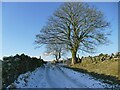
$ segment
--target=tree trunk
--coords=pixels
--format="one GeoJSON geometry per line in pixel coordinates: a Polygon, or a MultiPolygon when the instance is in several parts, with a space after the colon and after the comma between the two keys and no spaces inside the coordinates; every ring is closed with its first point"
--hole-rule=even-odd
{"type": "Polygon", "coordinates": [[[76,62],[76,53],[78,52],[75,51],[70,52],[72,53],[72,58],[71,65],[74,65],[76,62]]]}
{"type": "Polygon", "coordinates": [[[57,59],[57,55],[55,55],[56,61],[57,61],[58,57],[57,59]]]}
{"type": "Polygon", "coordinates": [[[58,55],[59,53],[59,60],[61,57],[61,53],[59,51],[58,55]]]}
{"type": "Polygon", "coordinates": [[[80,60],[79,55],[78,53],[77,62],[81,61],[80,60]]]}

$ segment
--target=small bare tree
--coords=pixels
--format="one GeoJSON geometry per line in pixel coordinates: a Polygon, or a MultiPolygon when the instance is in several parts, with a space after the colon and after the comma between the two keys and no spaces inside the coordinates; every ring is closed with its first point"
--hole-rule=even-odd
{"type": "Polygon", "coordinates": [[[66,51],[65,45],[61,44],[47,44],[46,47],[47,48],[46,53],[49,53],[49,55],[54,55],[56,60],[58,61],[61,57],[61,56],[65,54],[67,50],[66,51]]]}
{"type": "Polygon", "coordinates": [[[90,7],[88,4],[80,2],[71,2],[69,3],[64,3],[59,9],[54,12],[53,16],[52,16],[48,19],[48,23],[41,29],[41,34],[40,32],[37,36],[36,34],[36,38],[35,42],[38,44],[65,44],[67,49],[71,52],[72,56],[72,60],[71,64],[75,64],[76,62],[76,55],[79,49],[80,50],[90,53],[95,51],[95,47],[98,45],[107,43],[108,42],[107,35],[109,35],[108,31],[105,31],[108,29],[106,29],[109,25],[109,23],[105,20],[104,15],[102,12],[93,7],[90,7]]]}

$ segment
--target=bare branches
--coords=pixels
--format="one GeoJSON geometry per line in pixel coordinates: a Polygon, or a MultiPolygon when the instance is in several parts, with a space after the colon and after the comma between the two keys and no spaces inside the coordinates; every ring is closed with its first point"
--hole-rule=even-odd
{"type": "Polygon", "coordinates": [[[86,52],[94,52],[96,45],[104,44],[108,42],[107,38],[108,32],[107,34],[107,29],[110,23],[105,20],[103,12],[100,11],[93,7],[90,7],[88,4],[80,2],[81,3],[71,2],[69,3],[65,3],[57,10],[54,13],[49,19],[48,22],[45,27],[42,28],[40,34],[36,35],[36,41],[34,41],[38,44],[65,44],[67,49],[72,50],[82,50],[86,52]]]}
{"type": "Polygon", "coordinates": [[[46,47],[47,48],[46,53],[49,55],[54,55],[57,61],[58,60],[61,58],[61,55],[64,55],[66,52],[67,51],[64,44],[47,44],[46,47]]]}

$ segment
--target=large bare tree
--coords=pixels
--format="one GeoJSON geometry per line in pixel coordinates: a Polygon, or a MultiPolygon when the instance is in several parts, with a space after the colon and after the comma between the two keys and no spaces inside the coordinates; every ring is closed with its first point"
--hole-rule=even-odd
{"type": "Polygon", "coordinates": [[[75,64],[76,62],[76,55],[79,49],[80,50],[90,53],[95,51],[96,46],[102,44],[104,44],[109,41],[108,40],[107,36],[109,35],[109,30],[107,29],[109,25],[109,22],[107,22],[103,13],[95,8],[96,7],[92,7],[86,3],[80,2],[69,2],[65,3],[58,8],[48,20],[47,24],[43,27],[38,35],[36,35],[36,40],[34,41],[38,44],[65,44],[67,49],[71,52],[72,56],[72,60],[71,64],[75,64]]]}

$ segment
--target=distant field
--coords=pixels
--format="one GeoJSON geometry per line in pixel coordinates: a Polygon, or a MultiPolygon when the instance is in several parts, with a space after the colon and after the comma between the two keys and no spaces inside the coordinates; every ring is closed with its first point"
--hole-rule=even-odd
{"type": "MultiPolygon", "coordinates": [[[[114,83],[118,83],[117,79],[118,81],[118,60],[106,60],[101,62],[95,63],[85,62],[83,61],[82,63],[78,63],[69,67],[73,68],[74,70],[81,71],[86,73],[90,73],[89,74],[94,76],[98,78],[105,79],[106,79],[110,80],[111,78],[111,81],[114,81],[114,83]]],[[[120,78],[119,79],[120,81],[120,78]]]]}

